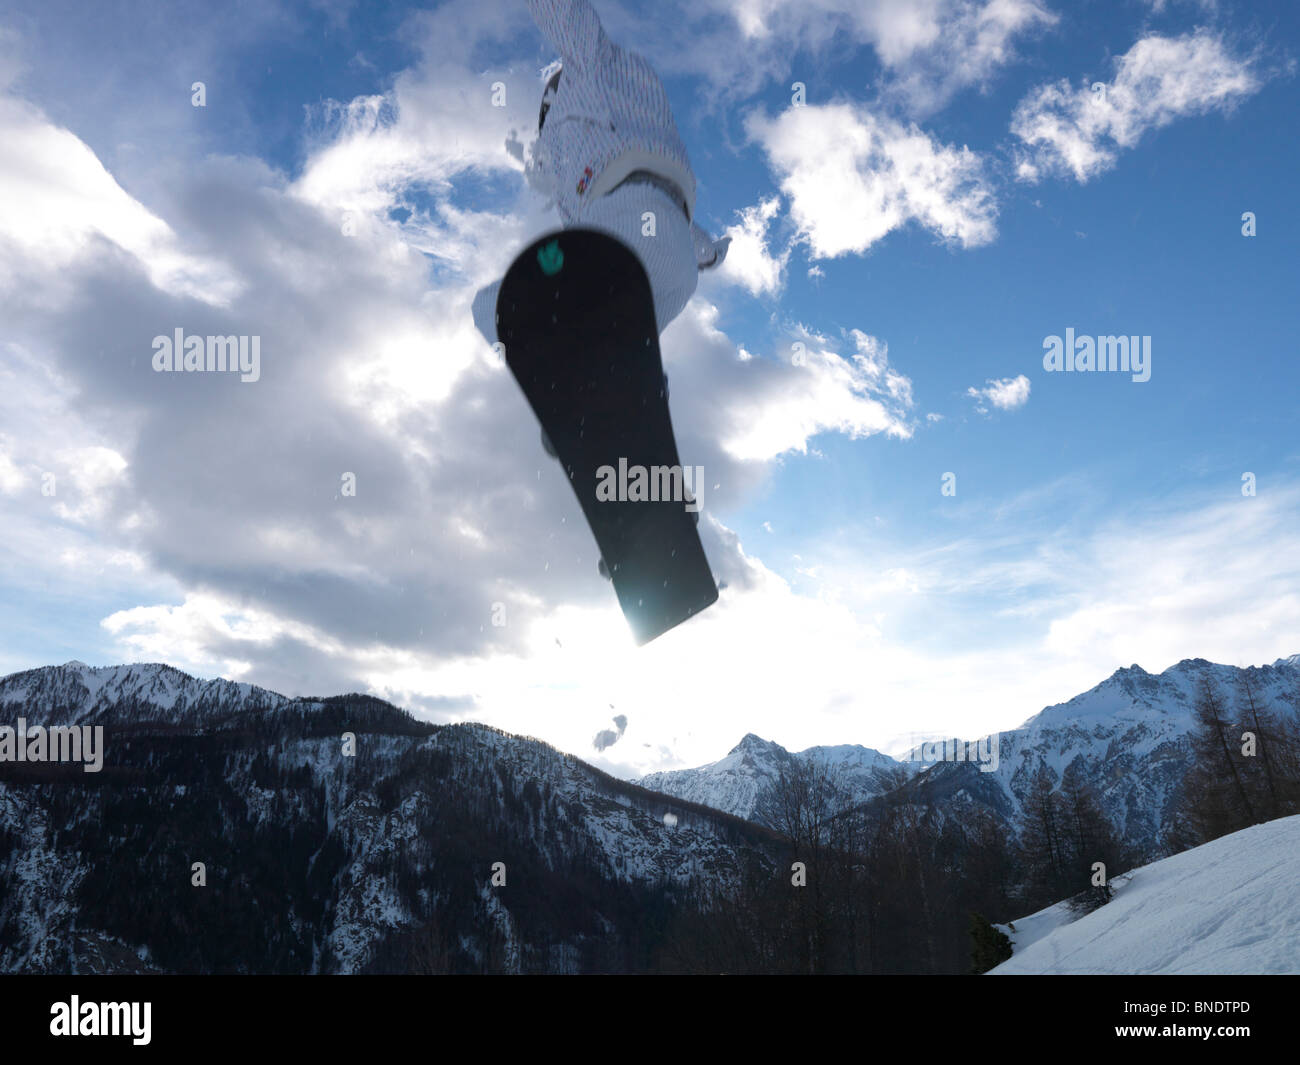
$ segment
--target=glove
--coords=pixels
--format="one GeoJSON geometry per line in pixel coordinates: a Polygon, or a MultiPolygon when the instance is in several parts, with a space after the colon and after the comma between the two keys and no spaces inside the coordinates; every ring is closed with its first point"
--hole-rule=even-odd
{"type": "Polygon", "coordinates": [[[694,239],[697,261],[697,268],[701,271],[719,266],[725,258],[731,241],[730,236],[714,242],[703,229],[692,221],[692,235],[694,239]]]}
{"type": "Polygon", "coordinates": [[[732,239],[729,235],[713,243],[713,247],[715,251],[715,256],[711,263],[702,266],[702,269],[719,267],[725,259],[732,239]]]}

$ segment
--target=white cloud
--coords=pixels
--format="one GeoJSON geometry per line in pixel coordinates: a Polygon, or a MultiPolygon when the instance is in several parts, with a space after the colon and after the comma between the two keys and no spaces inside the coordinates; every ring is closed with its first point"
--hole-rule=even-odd
{"type": "Polygon", "coordinates": [[[1194,6],[1208,12],[1216,11],[1218,7],[1218,0],[1143,0],[1146,4],[1152,8],[1153,12],[1159,14],[1173,6],[1194,6]]]}
{"type": "MultiPolygon", "coordinates": [[[[861,648],[860,669],[872,678],[868,695],[859,687],[845,715],[887,704],[914,729],[965,736],[1018,724],[1040,709],[1090,688],[1116,669],[1135,662],[1155,673],[1188,656],[1241,665],[1265,663],[1300,651],[1300,541],[1288,534],[1300,513],[1300,485],[1280,483],[1265,497],[1243,498],[1237,492],[1189,495],[1152,504],[1131,504],[1098,521],[1087,485],[1071,479],[1012,501],[961,502],[957,537],[940,530],[927,542],[892,543],[867,529],[845,529],[842,539],[817,545],[815,582],[800,585],[804,597],[848,610],[861,648]]],[[[787,723],[776,737],[803,743],[814,722],[787,723]]],[[[814,724],[822,736],[837,731],[830,698],[814,724]]],[[[834,672],[827,679],[804,673],[822,691],[832,690],[834,672]]],[[[861,741],[882,746],[878,734],[861,741]]]]}
{"type": "Polygon", "coordinates": [[[768,230],[780,207],[780,198],[774,195],[756,205],[740,210],[741,222],[727,228],[724,235],[733,238],[726,257],[718,272],[720,278],[742,286],[755,296],[778,293],[782,286],[783,276],[790,254],[790,247],[774,257],[768,249],[768,230]]]}
{"type": "Polygon", "coordinates": [[[106,516],[113,491],[121,485],[128,464],[125,458],[113,449],[100,446],[61,449],[53,455],[58,468],[66,473],[59,484],[58,496],[71,496],[72,502],[56,501],[53,512],[62,519],[78,524],[84,524],[106,516]]]}
{"type": "MultiPolygon", "coordinates": [[[[38,161],[2,162],[29,183],[62,159],[76,181],[40,192],[41,221],[56,238],[45,248],[9,206],[10,245],[0,252],[0,269],[32,269],[53,248],[81,314],[34,303],[0,319],[0,491],[5,491],[3,585],[29,600],[75,603],[78,619],[51,606],[50,624],[102,616],[110,651],[253,680],[292,693],[369,689],[446,721],[473,717],[583,752],[610,702],[636,719],[639,772],[676,753],[688,764],[715,758],[749,728],[793,746],[872,739],[903,712],[920,725],[974,732],[1081,689],[1120,662],[1201,648],[1213,656],[1258,655],[1300,628],[1286,508],[1277,498],[1252,500],[1220,537],[1214,513],[1181,514],[1181,523],[1123,522],[1103,538],[1081,535],[889,548],[879,519],[853,547],[849,571],[824,546],[802,544],[799,591],[752,556],[717,516],[749,500],[782,455],[811,453],[817,433],[910,435],[912,383],[889,364],[884,343],[858,330],[832,340],[804,325],[788,332],[805,346],[806,362],[749,354],[717,329],[717,310],[699,295],[663,337],[682,461],[704,463],[710,485],[700,529],[717,575],[729,584],[720,604],[643,649],[633,646],[563,475],[543,456],[527,406],[468,325],[468,296],[537,227],[554,222],[527,199],[504,137],[536,120],[532,58],[517,76],[470,63],[476,34],[521,27],[525,9],[453,2],[431,15],[429,41],[454,41],[396,82],[382,109],[369,98],[342,107],[292,187],[259,161],[175,157],[175,210],[162,210],[39,115],[38,161]],[[265,375],[255,387],[149,374],[148,338],[185,315],[223,332],[264,331],[265,375]],[[159,248],[245,280],[224,316],[198,306],[179,285],[161,285],[85,249],[97,243],[156,263],[159,248]],[[1169,631],[1150,632],[1122,612],[1147,542],[1172,543],[1180,565],[1141,586],[1169,631]],[[971,649],[993,588],[1027,594],[1002,606],[1037,619],[1031,635],[971,649]],[[89,456],[86,499],[41,500],[36,472],[89,456]],[[451,181],[503,178],[492,211],[455,204],[451,181]],[[951,619],[961,638],[942,648],[914,635],[951,619]],[[486,86],[505,79],[512,106],[488,111],[486,86]],[[355,208],[363,225],[355,238],[339,235],[338,211],[355,208]],[[339,471],[358,470],[359,496],[337,499],[339,471]],[[388,207],[412,203],[414,222],[390,224],[388,207]],[[492,628],[493,603],[505,604],[509,624],[492,628]],[[1243,554],[1220,582],[1214,562],[1243,554]],[[432,284],[421,250],[438,260],[432,284]]],[[[835,201],[791,194],[791,215],[824,256],[862,249],[911,219],[961,246],[992,238],[992,198],[958,194],[979,160],[849,107],[806,109],[832,146],[841,132],[857,135],[847,205],[880,204],[871,226],[837,245],[835,201]]],[[[895,20],[880,42],[897,72],[940,42],[929,23],[939,5],[883,5],[895,20]]],[[[746,277],[769,292],[782,259],[765,228],[746,277]]],[[[800,137],[769,119],[775,146],[800,137]]],[[[814,160],[790,170],[819,176],[814,160]]]]}
{"type": "Polygon", "coordinates": [[[1089,576],[1077,589],[1070,607],[1051,620],[1044,642],[1044,651],[1060,659],[1108,656],[1113,660],[1165,663],[1196,655],[1234,664],[1258,663],[1297,653],[1296,634],[1300,632],[1300,595],[1294,579],[1300,571],[1300,549],[1289,532],[1300,496],[1293,485],[1282,484],[1266,498],[1245,498],[1234,492],[1228,502],[1207,502],[1178,513],[1138,515],[1130,528],[1117,517],[1084,543],[1075,564],[1075,577],[1089,576]]]}
{"type": "Polygon", "coordinates": [[[742,39],[729,45],[717,33],[707,35],[706,45],[687,51],[705,76],[753,93],[757,80],[801,73],[792,67],[790,57],[801,51],[817,56],[837,41],[873,48],[883,72],[879,82],[882,93],[917,115],[935,111],[964,88],[987,88],[997,71],[1016,59],[1014,40],[1057,22],[1040,0],[885,0],[848,4],[840,0],[711,0],[707,7],[729,14],[742,39]]]}
{"type": "Polygon", "coordinates": [[[709,398],[720,445],[733,461],[764,462],[788,452],[808,453],[810,439],[822,432],[840,432],[854,439],[880,434],[906,439],[914,432],[907,416],[913,404],[911,381],[889,366],[885,343],[855,328],[849,332],[854,352],[842,357],[835,342],[801,325],[791,333],[790,348],[775,359],[754,359],[736,364],[741,374],[726,391],[709,398]]]}
{"type": "Polygon", "coordinates": [[[761,111],[749,115],[744,125],[750,137],[761,144],[791,205],[790,212],[800,236],[808,241],[814,258],[831,258],[853,252],[862,253],[895,229],[914,221],[954,246],[971,247],[989,243],[995,236],[996,207],[991,187],[985,182],[981,158],[967,148],[944,147],[914,125],[904,125],[856,104],[846,102],[790,108],[773,118],[761,111]]]}
{"type": "Polygon", "coordinates": [[[0,95],[0,141],[6,148],[0,159],[0,291],[41,288],[80,257],[94,251],[96,238],[112,243],[140,261],[153,283],[164,291],[193,297],[222,307],[238,294],[242,282],[223,264],[187,252],[171,228],[122,189],[84,142],[67,130],[51,123],[39,110],[16,98],[0,95]]]}
{"type": "MultiPolygon", "coordinates": [[[[5,451],[0,447],[0,492],[12,495],[17,494],[26,481],[22,472],[5,451]]],[[[0,445],[4,442],[0,440],[0,445]]]]}
{"type": "Polygon", "coordinates": [[[1013,410],[1025,405],[1029,400],[1031,385],[1029,378],[1022,374],[1013,378],[989,379],[982,388],[971,387],[967,388],[967,395],[976,401],[976,410],[980,413],[988,413],[988,405],[1001,410],[1013,410]]]}
{"type": "Polygon", "coordinates": [[[1118,59],[1114,80],[1073,86],[1066,79],[1039,87],[1022,100],[1014,113],[1010,131],[1025,145],[1017,153],[1017,177],[1031,183],[1051,175],[1068,175],[1083,183],[1114,166],[1119,149],[1134,147],[1147,132],[1167,125],[1179,118],[1214,111],[1230,111],[1238,102],[1258,90],[1264,81],[1254,58],[1234,55],[1220,37],[1203,28],[1179,37],[1146,36],[1118,59]]]}
{"type": "MultiPolygon", "coordinates": [[[[409,72],[399,77],[391,94],[359,97],[342,104],[330,101],[323,109],[322,144],[311,156],[293,190],[303,198],[319,205],[377,214],[395,205],[407,189],[414,184],[446,197],[452,190],[448,180],[464,171],[521,170],[506,148],[511,115],[517,122],[521,112],[492,107],[490,85],[503,77],[476,75],[459,66],[440,70],[437,83],[409,72]]],[[[512,78],[506,96],[529,97],[533,88],[531,75],[512,78]]]]}
{"type": "MultiPolygon", "coordinates": [[[[1014,726],[1037,711],[1094,685],[1117,668],[1135,661],[1154,672],[1192,655],[1238,664],[1260,663],[1297,652],[1295,634],[1300,631],[1300,545],[1288,534],[1300,509],[1300,489],[1285,484],[1258,498],[1171,500],[1154,507],[1130,507],[1101,523],[1070,517],[1086,491],[1075,484],[966,512],[958,540],[938,532],[928,543],[892,543],[872,533],[866,558],[863,532],[847,529],[845,541],[808,545],[799,593],[754,557],[743,557],[748,574],[713,609],[643,648],[633,648],[620,631],[616,606],[568,606],[532,621],[521,651],[434,658],[390,647],[360,647],[311,631],[298,634],[346,663],[345,676],[361,676],[372,691],[415,707],[431,693],[470,692],[472,704],[438,713],[439,720],[483,720],[578,752],[591,750],[590,716],[612,703],[636,720],[651,748],[628,752],[627,766],[639,773],[714,760],[750,730],[796,749],[819,743],[861,742],[882,747],[903,716],[911,729],[967,736],[1014,726]]],[[[107,623],[139,657],[211,663],[238,677],[283,635],[282,625],[236,604],[191,596],[182,608],[125,611],[107,623]],[[228,648],[216,663],[213,648],[228,648]]]]}
{"type": "MultiPolygon", "coordinates": [[[[100,658],[165,660],[201,673],[241,676],[289,694],[372,689],[447,720],[471,715],[536,735],[580,752],[591,742],[592,716],[573,693],[598,693],[644,721],[681,675],[682,654],[703,626],[720,649],[736,635],[697,619],[654,651],[634,648],[564,474],[542,454],[535,424],[513,382],[472,328],[467,306],[474,287],[504,268],[514,248],[555,220],[527,191],[504,140],[536,118],[531,63],[519,75],[464,66],[432,53],[385,97],[342,106],[308,151],[301,178],[291,182],[256,158],[170,155],[167,210],[132,198],[87,145],[37,116],[78,179],[57,192],[78,228],[60,274],[65,299],[31,301],[0,325],[0,423],[5,429],[3,470],[6,548],[0,585],[62,604],[50,624],[102,618],[100,658]],[[183,323],[188,333],[260,334],[263,375],[254,386],[211,375],[157,375],[149,369],[150,338],[183,323]],[[244,282],[221,309],[120,265],[158,227],[185,237],[244,282]],[[460,181],[487,182],[487,209],[465,207],[460,181]],[[42,499],[37,474],[48,467],[60,474],[58,497],[42,499]],[[665,678],[653,693],[636,695],[649,661],[665,678]],[[510,108],[491,109],[489,85],[507,80],[510,108]],[[357,496],[340,498],[342,471],[357,473],[357,496]],[[342,211],[355,212],[356,234],[341,232],[342,211]],[[399,225],[387,213],[410,204],[413,218],[399,225]],[[492,626],[494,604],[504,604],[508,625],[492,626]]],[[[701,537],[727,597],[746,596],[768,579],[717,516],[745,503],[783,452],[807,452],[816,433],[909,435],[910,382],[888,364],[883,344],[859,332],[835,344],[804,326],[790,332],[809,346],[806,366],[746,353],[716,328],[717,310],[698,295],[661,342],[673,383],[673,417],[683,460],[707,469],[701,537]]],[[[780,256],[763,245],[780,200],[772,197],[741,218],[755,239],[752,282],[773,286],[780,256]]],[[[719,699],[744,656],[734,647],[689,681],[719,699]]],[[[0,247],[0,269],[33,269],[21,248],[0,247]]],[[[721,720],[707,745],[731,739],[732,722],[721,720]]],[[[778,615],[789,594],[771,581],[778,615]]]]}
{"type": "MultiPolygon", "coordinates": [[[[938,110],[954,95],[967,87],[988,88],[998,70],[1015,60],[1014,38],[1054,24],[1058,18],[1036,0],[991,0],[987,3],[969,2],[938,3],[931,5],[933,35],[926,44],[889,65],[893,78],[883,85],[887,96],[901,98],[913,113],[922,114],[938,110]]],[[[893,9],[915,11],[919,5],[901,0],[893,9]]]]}

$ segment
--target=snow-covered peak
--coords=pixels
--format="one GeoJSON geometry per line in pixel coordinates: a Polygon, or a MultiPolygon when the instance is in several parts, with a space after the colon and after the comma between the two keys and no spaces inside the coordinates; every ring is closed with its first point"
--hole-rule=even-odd
{"type": "MultiPolygon", "coordinates": [[[[793,754],[774,742],[749,733],[723,759],[698,768],[650,774],[638,782],[644,786],[751,819],[764,820],[783,765],[794,759],[815,759],[839,764],[855,801],[864,801],[895,785],[898,767],[924,776],[918,802],[951,806],[975,801],[1015,823],[1034,774],[1044,768],[1058,785],[1069,765],[1104,796],[1107,811],[1128,843],[1148,852],[1159,848],[1167,811],[1185,771],[1194,704],[1202,677],[1209,676],[1232,698],[1243,670],[1190,657],[1155,675],[1135,663],[1119,669],[1090,690],[1032,715],[1021,727],[974,740],[967,736],[966,760],[951,765],[914,750],[900,762],[870,748],[854,745],[815,747],[793,754]],[[973,749],[980,756],[979,768],[971,764],[973,749]]],[[[1300,654],[1248,671],[1265,703],[1288,703],[1300,689],[1300,654]]]]}
{"type": "Polygon", "coordinates": [[[875,749],[855,744],[845,744],[830,746],[818,746],[809,748],[799,753],[799,757],[814,758],[828,763],[842,765],[846,767],[857,767],[873,769],[897,767],[900,763],[897,759],[875,749]]]}
{"type": "MultiPolygon", "coordinates": [[[[1202,658],[1183,659],[1160,674],[1151,674],[1137,665],[1118,670],[1093,688],[1065,702],[1047,707],[1023,723],[1022,728],[1058,728],[1072,725],[1087,727],[1099,722],[1111,723],[1147,721],[1168,717],[1180,732],[1191,728],[1193,707],[1202,679],[1207,676],[1231,696],[1240,671],[1237,667],[1210,662],[1202,658]]],[[[1267,698],[1300,681],[1300,654],[1255,670],[1267,698]]]]}
{"type": "Polygon", "coordinates": [[[748,753],[761,754],[769,754],[780,749],[779,745],[764,739],[753,733],[748,733],[741,740],[729,753],[731,755],[748,753]]]}
{"type": "Polygon", "coordinates": [[[722,759],[699,768],[653,773],[637,781],[641,786],[728,812],[741,817],[770,823],[771,803],[782,773],[798,762],[814,760],[835,767],[852,801],[861,802],[881,793],[888,781],[886,771],[896,769],[900,763],[879,751],[857,745],[820,746],[793,753],[777,743],[749,733],[722,759]]]}
{"type": "Polygon", "coordinates": [[[30,723],[73,724],[101,718],[105,713],[128,712],[132,720],[183,720],[198,712],[223,714],[245,708],[258,709],[277,707],[289,702],[288,698],[249,684],[217,679],[201,680],[161,662],[92,667],[77,659],[60,665],[34,669],[0,678],[0,706],[19,706],[30,723]]]}

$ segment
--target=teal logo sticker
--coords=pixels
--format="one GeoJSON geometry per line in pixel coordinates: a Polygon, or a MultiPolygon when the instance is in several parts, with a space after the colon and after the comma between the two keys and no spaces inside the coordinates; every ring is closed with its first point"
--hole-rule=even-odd
{"type": "Polygon", "coordinates": [[[538,262],[544,274],[548,276],[553,276],[561,270],[564,261],[564,257],[557,240],[553,240],[540,248],[537,254],[538,262]]]}

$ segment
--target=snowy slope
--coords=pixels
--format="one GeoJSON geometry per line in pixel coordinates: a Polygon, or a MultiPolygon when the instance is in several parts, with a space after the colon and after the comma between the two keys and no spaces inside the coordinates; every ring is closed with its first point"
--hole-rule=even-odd
{"type": "Polygon", "coordinates": [[[1118,884],[1113,901],[1079,920],[1072,920],[1062,903],[1014,923],[1016,932],[1000,926],[1013,940],[1015,956],[993,969],[991,974],[1300,974],[1300,815],[1252,827],[1133,871],[1118,884]]]}
{"type": "MultiPolygon", "coordinates": [[[[405,753],[416,750],[448,752],[455,767],[451,774],[406,792],[399,808],[384,812],[372,794],[358,796],[344,787],[330,796],[328,813],[333,832],[343,843],[350,857],[337,878],[337,901],[327,942],[341,972],[358,971],[374,943],[377,923],[389,932],[415,924],[411,902],[393,887],[391,871],[400,857],[437,823],[443,795],[455,788],[476,789],[489,796],[491,804],[507,810],[520,795],[498,778],[497,767],[508,767],[515,785],[540,784],[564,799],[552,813],[540,803],[528,818],[530,836],[544,863],[553,870],[570,869],[574,848],[585,852],[611,881],[642,883],[725,883],[737,875],[745,848],[724,840],[725,832],[708,818],[665,797],[633,796],[605,787],[584,762],[540,743],[473,724],[449,725],[428,738],[372,737],[367,742],[375,757],[397,766],[405,753]],[[672,813],[676,820],[669,825],[663,814],[672,813]]],[[[302,740],[286,752],[289,762],[310,766],[324,777],[338,760],[335,743],[302,740]]],[[[516,950],[511,913],[484,887],[479,903],[516,950]]]]}

